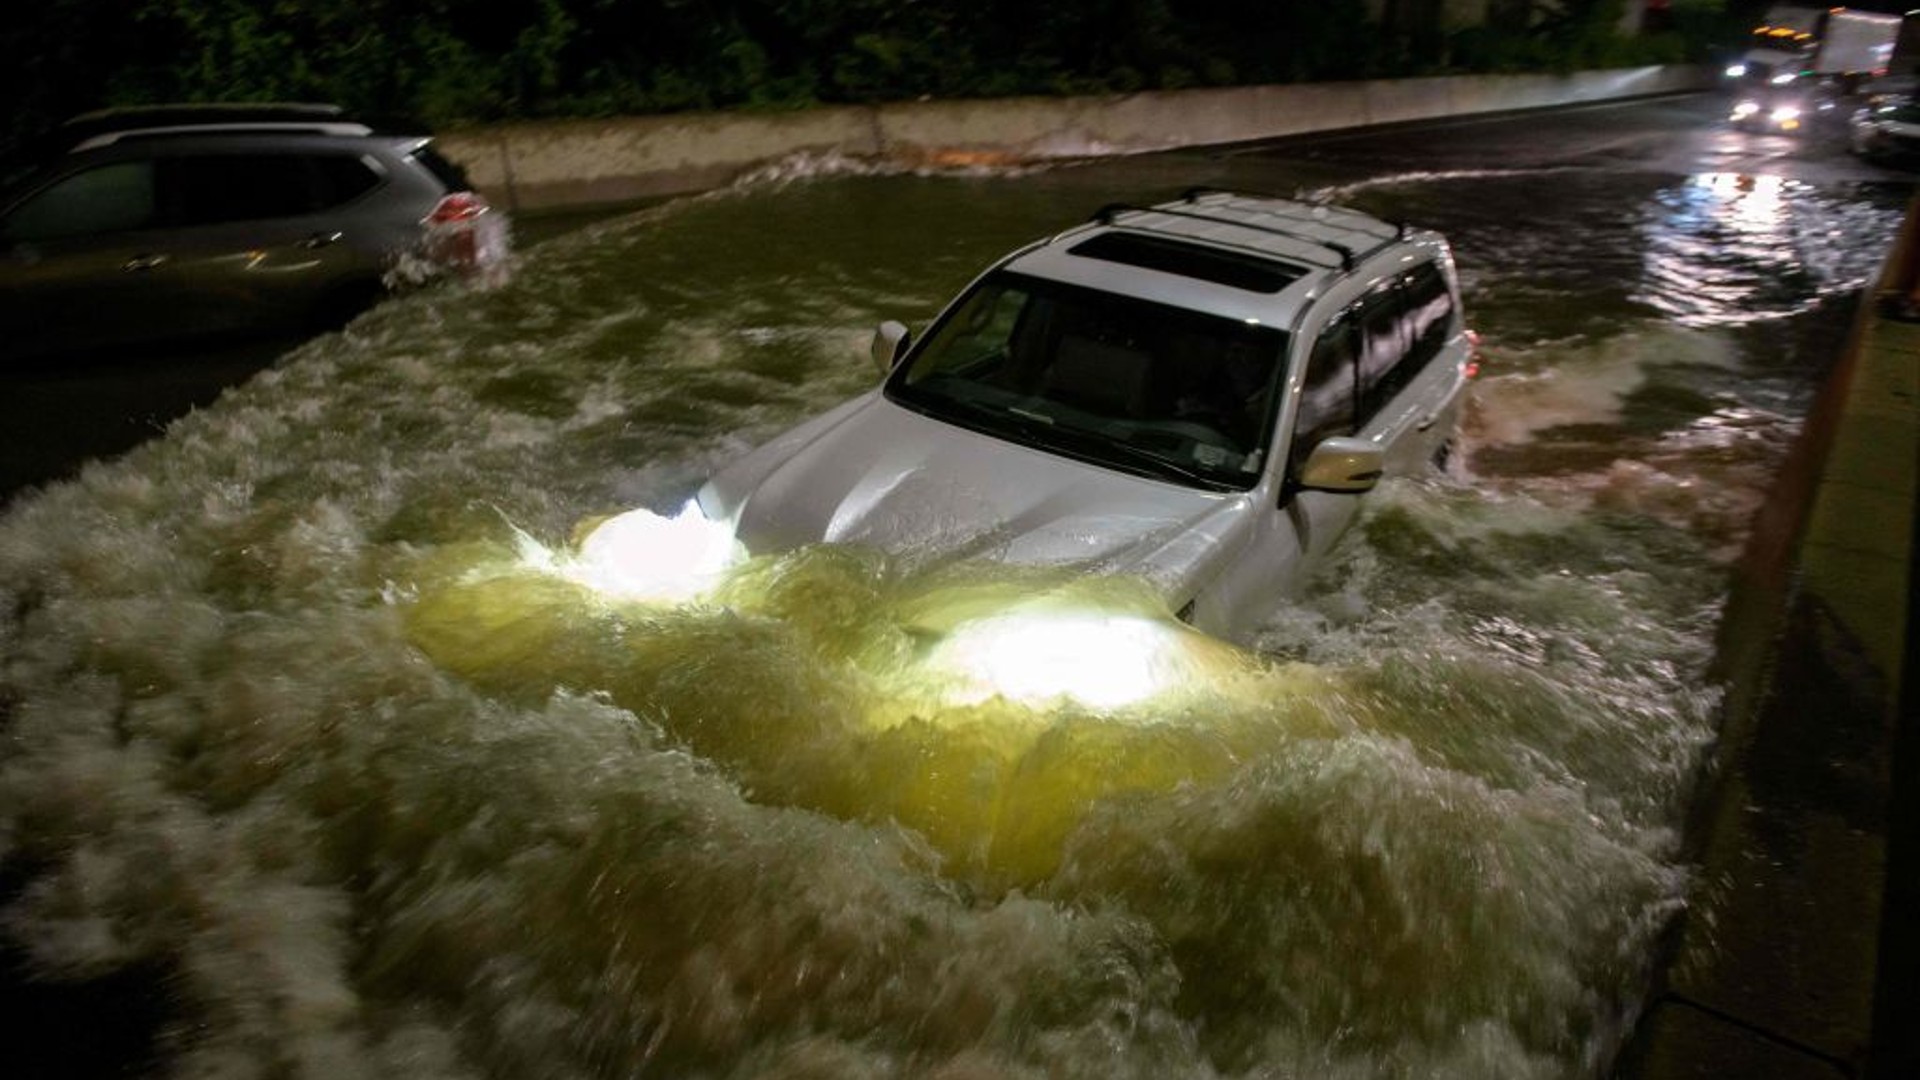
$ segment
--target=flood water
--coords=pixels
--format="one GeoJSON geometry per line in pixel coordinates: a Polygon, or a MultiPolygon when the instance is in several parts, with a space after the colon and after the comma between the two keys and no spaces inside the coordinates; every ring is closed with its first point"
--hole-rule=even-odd
{"type": "MultiPolygon", "coordinates": [[[[1604,1071],[1643,995],[1655,937],[1686,901],[1679,825],[1711,752],[1719,694],[1706,676],[1730,562],[1901,214],[1905,191],[1862,184],[1614,169],[1369,170],[1335,160],[1190,155],[1016,172],[876,175],[815,163],[614,219],[525,250],[508,284],[410,295],[306,346],[132,453],[14,502],[0,519],[0,849],[20,884],[4,923],[42,980],[153,972],[156,1071],[182,1076],[661,1077],[1570,1077],[1604,1071]],[[668,606],[607,599],[559,571],[591,522],[636,507],[671,513],[719,462],[873,383],[864,342],[881,318],[923,323],[990,258],[1115,200],[1152,201],[1196,184],[1322,194],[1450,236],[1485,353],[1456,474],[1384,487],[1328,569],[1244,650],[1200,643],[1183,683],[1133,706],[945,697],[917,627],[944,604],[994,603],[1063,584],[1044,576],[829,547],[751,559],[698,601],[668,606]]],[[[1125,603],[1127,581],[1070,586],[1125,603]]]]}

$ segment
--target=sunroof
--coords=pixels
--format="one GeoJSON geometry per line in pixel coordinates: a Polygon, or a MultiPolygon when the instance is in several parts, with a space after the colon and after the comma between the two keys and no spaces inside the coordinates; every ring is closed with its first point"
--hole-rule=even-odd
{"type": "Polygon", "coordinates": [[[1278,292],[1304,274],[1300,268],[1255,256],[1138,233],[1115,231],[1094,236],[1069,249],[1071,254],[1192,278],[1251,292],[1269,294],[1278,292]]]}

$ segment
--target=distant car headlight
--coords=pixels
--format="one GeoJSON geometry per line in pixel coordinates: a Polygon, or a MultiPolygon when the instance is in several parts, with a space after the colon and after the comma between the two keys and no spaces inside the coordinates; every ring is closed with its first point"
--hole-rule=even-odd
{"type": "Polygon", "coordinates": [[[1796,106],[1781,106],[1774,109],[1770,114],[1771,122],[1782,127],[1793,127],[1798,126],[1798,122],[1802,114],[1802,110],[1796,106]]]}
{"type": "Polygon", "coordinates": [[[1760,110],[1758,103],[1751,101],[1742,101],[1735,104],[1731,113],[1733,120],[1745,119],[1757,114],[1760,110]]]}
{"type": "Polygon", "coordinates": [[[1769,80],[1771,84],[1776,86],[1789,85],[1798,79],[1796,74],[1781,74],[1774,76],[1769,80]]]}
{"type": "Polygon", "coordinates": [[[1743,63],[1736,63],[1728,66],[1725,70],[1725,75],[1729,78],[1737,79],[1745,76],[1748,71],[1747,65],[1743,63]]]}

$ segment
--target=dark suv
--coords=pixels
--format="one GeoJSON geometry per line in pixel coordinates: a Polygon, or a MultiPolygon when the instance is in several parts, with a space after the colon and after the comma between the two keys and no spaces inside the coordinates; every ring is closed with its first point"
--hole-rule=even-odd
{"type": "Polygon", "coordinates": [[[505,225],[421,133],[385,133],[328,105],[154,106],[88,114],[59,127],[31,156],[32,165],[0,194],[0,355],[17,356],[216,333],[305,328],[339,321],[400,281],[453,269],[464,271],[496,268],[505,255],[505,225]]]}

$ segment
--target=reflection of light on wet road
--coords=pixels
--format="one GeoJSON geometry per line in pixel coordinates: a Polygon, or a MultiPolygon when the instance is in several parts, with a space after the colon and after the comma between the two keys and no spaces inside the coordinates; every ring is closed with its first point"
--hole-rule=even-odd
{"type": "Polygon", "coordinates": [[[1782,177],[1716,173],[1690,177],[1679,187],[1661,191],[1646,225],[1646,284],[1640,298],[1690,326],[1745,322],[1766,316],[1765,307],[1754,303],[1761,293],[1799,271],[1785,195],[1787,182],[1782,177]]]}
{"type": "Polygon", "coordinates": [[[1863,269],[1845,264],[1850,253],[1879,242],[1876,231],[1885,226],[1879,214],[1789,177],[1732,172],[1698,174],[1659,192],[1643,218],[1644,278],[1634,296],[1684,326],[1701,327],[1738,325],[1803,312],[1823,298],[1857,286],[1863,269]]]}
{"type": "Polygon", "coordinates": [[[1787,205],[1785,197],[1788,181],[1781,176],[1718,173],[1692,178],[1690,184],[1702,189],[1725,209],[1720,216],[1730,221],[1743,232],[1765,235],[1779,232],[1784,223],[1787,205]]]}

